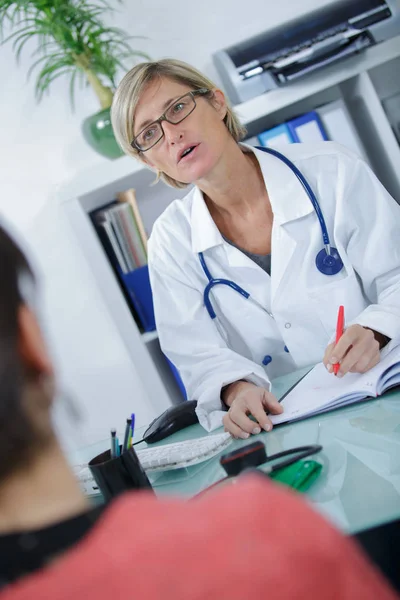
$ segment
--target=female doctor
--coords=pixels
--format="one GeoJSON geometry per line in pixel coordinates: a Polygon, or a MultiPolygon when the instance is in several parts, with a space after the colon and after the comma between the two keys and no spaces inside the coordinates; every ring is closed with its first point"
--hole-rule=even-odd
{"type": "Polygon", "coordinates": [[[149,265],[158,333],[162,349],[179,370],[190,398],[198,401],[197,411],[200,423],[209,431],[221,425],[234,436],[245,438],[273,427],[267,413],[281,413],[282,408],[270,392],[270,379],[322,360],[331,373],[333,363],[340,362],[339,375],[370,370],[400,339],[400,209],[366,164],[349,151],[331,142],[291,145],[284,149],[284,155],[267,153],[238,142],[246,133],[227,102],[222,91],[195,69],[177,60],[167,59],[138,65],[125,75],[114,97],[112,119],[115,135],[125,152],[141,160],[169,184],[179,189],[194,184],[183,200],[175,200],[156,221],[149,242],[149,265]],[[339,304],[345,306],[346,330],[336,347],[333,341],[339,304]]]}

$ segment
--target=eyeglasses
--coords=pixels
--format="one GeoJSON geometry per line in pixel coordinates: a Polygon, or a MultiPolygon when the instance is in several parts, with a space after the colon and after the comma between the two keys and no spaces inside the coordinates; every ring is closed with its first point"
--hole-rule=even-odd
{"type": "Polygon", "coordinates": [[[203,88],[186,93],[182,96],[173,102],[161,116],[155,121],[146,126],[134,139],[130,145],[141,152],[146,152],[158,143],[164,136],[164,132],[161,124],[162,120],[172,124],[177,124],[181,122],[193,112],[196,107],[195,96],[200,96],[208,94],[210,90],[206,88],[203,88]]]}

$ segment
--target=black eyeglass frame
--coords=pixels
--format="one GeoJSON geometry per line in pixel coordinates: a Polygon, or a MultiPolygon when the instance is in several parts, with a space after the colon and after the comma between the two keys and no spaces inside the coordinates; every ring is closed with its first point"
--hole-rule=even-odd
{"type": "Polygon", "coordinates": [[[203,96],[209,93],[211,91],[207,88],[199,88],[201,89],[191,91],[186,93],[178,98],[168,106],[164,113],[160,117],[154,121],[150,123],[139,132],[135,137],[131,143],[131,147],[143,153],[146,152],[155,146],[165,135],[162,125],[162,121],[166,121],[174,125],[181,123],[185,119],[195,110],[196,106],[195,96],[203,96]],[[184,117],[177,121],[171,121],[167,118],[166,114],[170,109],[174,105],[187,96],[191,97],[193,101],[193,108],[184,117]],[[159,123],[162,134],[152,145],[144,150],[138,145],[136,141],[141,134],[148,128],[159,123]]]}

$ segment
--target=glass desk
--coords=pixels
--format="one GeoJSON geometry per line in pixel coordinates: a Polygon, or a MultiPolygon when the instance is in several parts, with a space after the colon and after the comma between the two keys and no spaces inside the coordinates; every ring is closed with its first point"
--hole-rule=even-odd
{"type": "MultiPolygon", "coordinates": [[[[315,508],[344,532],[352,534],[400,518],[400,391],[393,391],[377,400],[371,400],[295,423],[277,426],[270,433],[263,433],[248,440],[234,440],[229,450],[245,445],[257,438],[265,443],[268,454],[307,444],[320,444],[324,448],[317,458],[323,466],[321,474],[305,496],[315,508]]],[[[151,479],[156,493],[191,497],[225,476],[218,457],[190,468],[154,474],[151,479]]],[[[193,425],[162,441],[161,444],[208,435],[200,425],[193,425]]],[[[278,379],[273,382],[273,391],[279,397],[297,381],[308,369],[278,379]]],[[[85,449],[80,453],[81,461],[86,461],[108,447],[108,440],[85,449]]],[[[145,428],[135,434],[135,439],[139,439],[145,428]]]]}

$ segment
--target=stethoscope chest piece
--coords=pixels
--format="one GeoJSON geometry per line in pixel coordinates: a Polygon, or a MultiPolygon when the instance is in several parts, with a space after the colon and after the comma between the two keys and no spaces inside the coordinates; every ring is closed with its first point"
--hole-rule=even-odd
{"type": "Polygon", "coordinates": [[[343,263],[338,252],[336,248],[330,246],[330,255],[325,248],[321,249],[318,253],[315,260],[316,266],[317,268],[322,274],[332,276],[330,275],[335,275],[341,271],[343,267],[343,263]]]}

